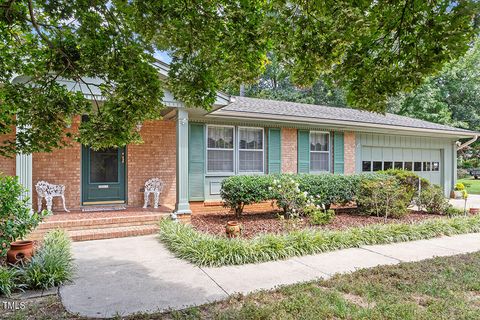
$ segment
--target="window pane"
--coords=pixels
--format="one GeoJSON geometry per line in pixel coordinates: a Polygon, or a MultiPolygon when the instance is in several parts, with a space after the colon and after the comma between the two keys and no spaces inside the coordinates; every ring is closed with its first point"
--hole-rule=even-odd
{"type": "Polygon", "coordinates": [[[397,169],[403,169],[403,163],[401,162],[396,162],[398,161],[394,162],[394,168],[397,169]]]}
{"type": "Polygon", "coordinates": [[[362,171],[365,172],[370,172],[371,170],[371,161],[363,161],[362,164],[362,171]]]}
{"type": "Polygon", "coordinates": [[[239,149],[254,149],[252,150],[259,149],[263,149],[263,130],[258,128],[240,128],[239,131],[239,149]]]}
{"type": "Polygon", "coordinates": [[[325,133],[311,132],[310,135],[310,150],[313,151],[329,151],[329,134],[325,133]]]}
{"type": "Polygon", "coordinates": [[[432,162],[432,171],[439,171],[439,162],[432,162]]]}
{"type": "Polygon", "coordinates": [[[381,171],[382,169],[382,162],[380,161],[373,161],[373,171],[381,171]]]}
{"type": "Polygon", "coordinates": [[[263,172],[263,152],[261,151],[244,151],[240,150],[239,153],[239,171],[242,172],[263,172]]]}
{"type": "Polygon", "coordinates": [[[382,170],[388,170],[393,168],[393,162],[389,161],[390,162],[384,162],[384,169],[382,170]]]}
{"type": "Polygon", "coordinates": [[[412,171],[413,168],[412,163],[413,162],[405,162],[404,165],[404,170],[407,170],[412,171]]]}
{"type": "Polygon", "coordinates": [[[233,150],[208,150],[207,161],[207,171],[212,172],[233,172],[233,150]]]}
{"type": "Polygon", "coordinates": [[[423,162],[423,171],[430,171],[430,162],[423,162]]]}
{"type": "Polygon", "coordinates": [[[233,149],[233,127],[218,127],[208,127],[208,145],[207,143],[208,148],[231,149],[233,149]]]}
{"type": "Polygon", "coordinates": [[[422,169],[422,163],[420,162],[414,162],[414,171],[421,171],[422,169]]]}
{"type": "Polygon", "coordinates": [[[109,148],[111,149],[107,149],[96,151],[90,149],[90,183],[107,183],[118,182],[118,150],[114,148],[109,148]]]}
{"type": "Polygon", "coordinates": [[[311,152],[310,155],[310,169],[312,172],[327,171],[329,170],[329,154],[327,153],[311,152]]]}

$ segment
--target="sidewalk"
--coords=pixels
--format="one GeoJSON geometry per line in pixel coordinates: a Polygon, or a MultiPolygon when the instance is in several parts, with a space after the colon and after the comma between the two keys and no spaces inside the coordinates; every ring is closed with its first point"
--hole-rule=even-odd
{"type": "Polygon", "coordinates": [[[451,237],[447,237],[386,245],[367,246],[272,262],[215,268],[199,268],[185,261],[176,258],[153,236],[149,236],[91,241],[73,243],[73,250],[78,268],[74,283],[60,288],[61,300],[68,311],[87,317],[112,317],[116,315],[127,315],[140,312],[165,311],[169,309],[180,309],[188,306],[199,305],[223,299],[234,293],[246,293],[263,289],[271,289],[277,286],[329,277],[334,274],[354,271],[358,269],[410,261],[417,261],[438,256],[448,256],[480,250],[480,234],[468,234],[451,237]]]}

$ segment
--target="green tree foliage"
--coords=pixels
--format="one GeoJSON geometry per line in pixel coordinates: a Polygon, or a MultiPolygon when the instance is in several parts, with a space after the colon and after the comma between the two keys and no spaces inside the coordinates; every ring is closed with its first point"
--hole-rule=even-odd
{"type": "MultiPolygon", "coordinates": [[[[255,83],[245,87],[245,95],[251,97],[294,102],[303,103],[338,106],[343,107],[347,105],[345,93],[341,88],[332,84],[327,84],[326,80],[317,80],[311,87],[300,87],[295,85],[292,81],[290,75],[287,71],[285,66],[281,64],[275,56],[269,54],[269,62],[264,73],[255,83]]],[[[238,94],[238,87],[233,90],[229,90],[232,94],[238,94]]]]}
{"type": "Polygon", "coordinates": [[[262,1],[208,0],[189,1],[119,0],[77,1],[3,0],[0,4],[0,105],[0,133],[9,133],[14,125],[22,129],[17,141],[7,141],[0,149],[3,155],[18,152],[50,151],[63,146],[68,140],[64,128],[69,126],[75,116],[87,114],[90,121],[82,122],[77,140],[96,149],[141,141],[136,124],[161,116],[163,89],[167,88],[180,100],[191,106],[209,108],[214,102],[216,91],[222,88],[253,82],[262,74],[269,61],[267,53],[272,52],[285,67],[291,82],[302,87],[310,86],[320,79],[327,79],[345,90],[348,103],[354,107],[383,112],[389,95],[417,86],[425,76],[435,73],[448,61],[464,53],[477,29],[478,2],[474,0],[454,1],[405,0],[401,1],[262,1]],[[81,95],[60,85],[56,80],[61,78],[73,81],[87,90],[100,89],[105,100],[91,102],[81,95]],[[161,80],[154,65],[154,50],[168,51],[172,57],[169,80],[161,80]],[[99,86],[87,79],[96,77],[104,82],[99,86]],[[10,82],[17,75],[23,75],[22,81],[10,82]]]}
{"type": "Polygon", "coordinates": [[[411,93],[401,94],[391,99],[388,106],[390,111],[395,113],[426,120],[438,123],[457,126],[472,130],[480,130],[480,41],[476,41],[470,50],[462,57],[446,64],[442,70],[437,75],[427,78],[423,84],[411,93]]]}
{"type": "MultiPolygon", "coordinates": [[[[400,94],[390,100],[388,108],[391,112],[443,124],[456,126],[475,131],[480,131],[480,43],[478,39],[468,52],[463,56],[451,62],[447,63],[437,75],[428,77],[422,85],[412,92],[400,94]]],[[[470,162],[480,157],[480,143],[476,143],[460,152],[460,165],[478,167],[478,161],[470,162]]]]}

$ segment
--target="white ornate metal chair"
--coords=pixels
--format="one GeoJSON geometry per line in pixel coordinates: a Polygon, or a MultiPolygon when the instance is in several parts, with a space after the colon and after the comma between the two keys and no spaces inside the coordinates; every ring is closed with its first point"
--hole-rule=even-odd
{"type": "Polygon", "coordinates": [[[66,212],[70,212],[65,205],[65,196],[64,198],[65,186],[63,185],[59,185],[51,184],[45,181],[39,181],[35,186],[36,188],[38,204],[38,212],[42,211],[42,198],[45,198],[48,211],[52,211],[52,207],[53,197],[58,196],[62,198],[63,208],[66,212]]]}
{"type": "Polygon", "coordinates": [[[162,180],[158,178],[151,178],[145,182],[144,195],[144,204],[143,208],[147,208],[149,201],[149,197],[150,193],[154,193],[154,203],[153,207],[158,209],[159,199],[160,194],[163,190],[164,184],[162,180]]]}

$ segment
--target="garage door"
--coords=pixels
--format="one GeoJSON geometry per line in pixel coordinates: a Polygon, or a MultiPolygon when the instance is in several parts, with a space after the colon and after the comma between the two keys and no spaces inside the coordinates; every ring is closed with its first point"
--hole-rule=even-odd
{"type": "Polygon", "coordinates": [[[441,161],[441,153],[440,149],[426,149],[404,148],[380,147],[376,147],[362,146],[361,162],[362,168],[362,172],[371,172],[390,169],[393,168],[400,169],[411,170],[420,176],[427,179],[434,184],[441,185],[443,167],[441,161]]]}

